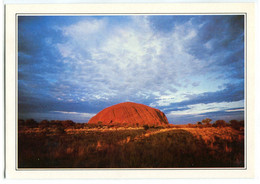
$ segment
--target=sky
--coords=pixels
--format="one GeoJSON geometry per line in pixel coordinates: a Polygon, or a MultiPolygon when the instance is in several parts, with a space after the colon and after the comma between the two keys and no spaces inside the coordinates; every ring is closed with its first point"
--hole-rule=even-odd
{"type": "Polygon", "coordinates": [[[144,104],[158,109],[165,113],[170,123],[175,124],[195,123],[209,117],[214,121],[220,119],[228,121],[232,119],[244,120],[244,81],[244,15],[238,15],[112,15],[110,16],[18,16],[18,119],[27,119],[32,118],[38,121],[45,120],[72,120],[76,122],[87,122],[93,116],[103,109],[115,104],[128,101],[144,104]]]}

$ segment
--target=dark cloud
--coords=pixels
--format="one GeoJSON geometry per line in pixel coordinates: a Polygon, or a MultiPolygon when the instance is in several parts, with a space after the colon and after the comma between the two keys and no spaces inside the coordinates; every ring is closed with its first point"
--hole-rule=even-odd
{"type": "Polygon", "coordinates": [[[217,38],[218,38],[217,45],[216,49],[225,49],[230,46],[230,42],[231,43],[238,38],[237,37],[244,34],[243,23],[244,25],[244,16],[242,15],[222,15],[224,16],[217,15],[213,15],[211,16],[205,16],[201,17],[201,23],[203,23],[202,27],[200,28],[199,37],[200,41],[201,39],[201,43],[205,43],[212,39],[217,38]]]}
{"type": "Polygon", "coordinates": [[[215,16],[201,16],[195,21],[201,23],[202,27],[199,28],[198,35],[193,42],[189,45],[189,52],[194,56],[199,59],[207,61],[213,58],[217,62],[208,62],[208,65],[204,65],[207,67],[207,70],[212,70],[221,69],[221,67],[225,67],[226,73],[234,71],[244,73],[241,69],[241,64],[243,68],[244,54],[244,15],[239,15],[221,16],[217,15],[215,16]]]}

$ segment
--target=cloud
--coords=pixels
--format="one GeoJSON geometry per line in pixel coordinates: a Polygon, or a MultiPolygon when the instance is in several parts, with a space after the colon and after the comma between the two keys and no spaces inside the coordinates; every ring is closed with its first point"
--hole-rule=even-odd
{"type": "Polygon", "coordinates": [[[195,58],[187,52],[186,46],[198,33],[189,22],[183,25],[177,25],[170,33],[165,35],[155,32],[146,16],[132,16],[128,24],[111,24],[108,18],[99,19],[98,21],[89,19],[83,20],[72,25],[59,28],[62,32],[67,41],[56,45],[56,47],[62,56],[61,60],[70,70],[63,73],[59,79],[61,84],[66,83],[67,89],[62,88],[62,86],[58,85],[67,96],[64,96],[64,100],[68,100],[69,90],[87,100],[103,100],[114,99],[135,100],[141,98],[151,98],[153,92],[158,92],[158,96],[164,95],[165,91],[176,92],[176,88],[182,85],[182,81],[192,75],[197,75],[199,70],[203,67],[203,63],[195,58]]]}
{"type": "Polygon", "coordinates": [[[171,111],[179,108],[181,109],[185,107],[189,107],[190,105],[205,104],[209,104],[216,103],[215,106],[224,102],[235,102],[239,101],[244,100],[244,88],[243,83],[228,83],[230,84],[225,84],[222,89],[216,91],[210,92],[196,93],[198,92],[188,93],[183,93],[175,95],[176,94],[170,94],[156,98],[155,98],[151,104],[151,106],[155,107],[159,107],[167,113],[171,111]]]}
{"type": "Polygon", "coordinates": [[[79,123],[86,123],[91,117],[95,115],[94,113],[81,113],[75,112],[57,111],[51,111],[49,112],[34,112],[20,113],[19,115],[19,119],[25,119],[32,118],[39,122],[46,119],[49,120],[72,120],[79,123]]]}
{"type": "Polygon", "coordinates": [[[239,100],[241,101],[231,102],[220,102],[222,103],[217,102],[204,104],[205,103],[200,103],[191,105],[187,105],[187,107],[186,108],[174,109],[175,110],[168,113],[166,114],[168,115],[180,116],[187,115],[196,115],[203,114],[211,112],[221,111],[232,112],[239,111],[243,111],[243,109],[229,109],[235,107],[240,107],[244,105],[244,100],[239,100]]]}
{"type": "MultiPolygon", "coordinates": [[[[192,19],[192,22],[196,22],[199,30],[198,35],[195,39],[194,42],[190,42],[189,48],[188,52],[199,60],[204,60],[204,62],[208,63],[207,70],[211,72],[224,70],[222,69],[225,68],[225,72],[221,76],[222,78],[228,80],[231,76],[233,80],[234,79],[243,79],[244,67],[244,15],[239,15],[235,16],[199,16],[196,18],[192,19]]],[[[218,74],[217,77],[221,77],[218,74]]]]}
{"type": "Polygon", "coordinates": [[[243,120],[244,118],[244,111],[229,112],[221,111],[211,111],[213,112],[208,112],[201,114],[195,114],[179,116],[171,115],[167,115],[166,113],[169,122],[175,124],[180,124],[195,123],[199,121],[202,121],[203,119],[208,118],[212,119],[212,122],[214,122],[221,119],[226,121],[227,122],[228,122],[233,119],[239,120],[243,120]]]}
{"type": "Polygon", "coordinates": [[[230,84],[226,84],[224,89],[213,92],[207,92],[199,94],[188,95],[186,96],[190,99],[178,103],[178,105],[188,105],[201,103],[206,104],[214,102],[220,103],[221,102],[230,102],[239,101],[244,99],[244,88],[243,83],[238,83],[234,84],[228,83],[230,84]]]}
{"type": "Polygon", "coordinates": [[[90,118],[96,115],[97,114],[91,113],[84,113],[74,112],[60,111],[53,111],[51,112],[58,113],[71,115],[75,115],[83,117],[90,118]]]}
{"type": "Polygon", "coordinates": [[[244,100],[240,100],[242,101],[233,102],[229,102],[215,103],[204,104],[188,105],[187,106],[182,108],[172,109],[172,111],[169,111],[166,115],[170,123],[176,124],[180,124],[195,123],[198,121],[200,121],[205,118],[209,118],[213,120],[213,122],[217,120],[222,119],[228,121],[233,120],[231,119],[243,120],[244,116],[244,108],[240,108],[244,106],[244,100]],[[237,108],[232,108],[235,107],[237,108]]]}
{"type": "MultiPolygon", "coordinates": [[[[172,16],[163,16],[39,16],[35,17],[25,16],[19,16],[18,51],[18,73],[19,81],[18,85],[19,115],[25,117],[25,114],[32,113],[36,116],[41,117],[37,112],[42,112],[45,116],[62,118],[62,116],[77,118],[76,113],[96,113],[106,107],[120,102],[131,101],[146,104],[160,109],[169,114],[173,111],[177,113],[186,113],[186,117],[199,110],[199,104],[206,108],[210,104],[219,105],[223,103],[231,103],[230,108],[238,108],[234,103],[244,99],[244,43],[243,16],[172,16]]],[[[206,113],[213,113],[214,108],[211,112],[201,109],[206,113]]],[[[227,109],[222,106],[222,111],[227,109]]]]}
{"type": "Polygon", "coordinates": [[[235,109],[230,109],[224,110],[227,112],[235,112],[244,111],[244,108],[237,108],[235,109]]]}

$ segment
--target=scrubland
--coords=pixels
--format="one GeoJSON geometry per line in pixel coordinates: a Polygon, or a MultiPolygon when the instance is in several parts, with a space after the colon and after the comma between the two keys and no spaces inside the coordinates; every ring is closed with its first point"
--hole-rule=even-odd
{"type": "Polygon", "coordinates": [[[100,128],[79,126],[77,127],[71,125],[61,129],[60,127],[56,128],[46,126],[42,127],[36,126],[18,128],[18,167],[21,168],[193,168],[244,167],[244,132],[243,128],[233,128],[229,126],[220,127],[204,126],[174,126],[166,128],[145,128],[141,127],[129,128],[100,128]]]}

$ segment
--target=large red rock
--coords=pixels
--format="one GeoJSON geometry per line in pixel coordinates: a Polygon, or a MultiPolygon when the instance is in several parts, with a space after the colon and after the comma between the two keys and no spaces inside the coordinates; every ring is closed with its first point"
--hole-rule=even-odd
{"type": "Polygon", "coordinates": [[[93,124],[97,124],[102,122],[102,125],[123,125],[121,126],[129,125],[133,126],[140,125],[152,125],[161,126],[169,124],[167,118],[164,113],[157,109],[141,104],[130,102],[123,102],[125,103],[120,103],[109,107],[104,109],[90,119],[88,123],[93,124]]]}

